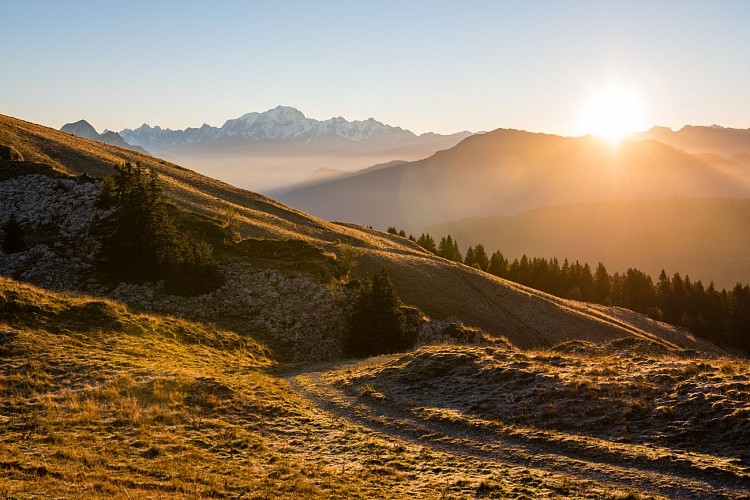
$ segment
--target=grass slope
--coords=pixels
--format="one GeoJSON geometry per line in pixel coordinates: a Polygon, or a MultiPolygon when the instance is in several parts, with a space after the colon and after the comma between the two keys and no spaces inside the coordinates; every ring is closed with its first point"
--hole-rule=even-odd
{"type": "MultiPolygon", "coordinates": [[[[56,169],[72,174],[106,175],[112,173],[115,164],[137,161],[158,172],[165,185],[167,196],[183,208],[221,219],[227,209],[233,209],[239,218],[241,236],[277,239],[300,239],[334,253],[338,251],[337,240],[354,246],[361,253],[359,273],[379,270],[381,266],[388,267],[401,299],[435,317],[455,316],[470,325],[480,327],[495,336],[504,336],[519,347],[544,347],[569,339],[610,340],[627,335],[647,336],[660,335],[661,329],[655,326],[635,327],[602,311],[574,302],[561,300],[445,260],[430,254],[406,239],[356,225],[326,222],[283,205],[266,197],[236,188],[158,159],[80,138],[51,129],[6,116],[0,116],[0,144],[12,145],[29,161],[47,162],[56,169]]],[[[710,348],[682,333],[675,332],[670,340],[672,344],[700,349],[710,348]]],[[[281,260],[294,258],[282,253],[276,257],[281,260]]]]}
{"type": "Polygon", "coordinates": [[[136,314],[119,304],[81,296],[52,293],[0,277],[0,496],[12,498],[172,498],[405,498],[503,498],[512,497],[640,498],[627,490],[558,473],[481,460],[471,460],[436,449],[397,440],[338,418],[289,390],[262,346],[235,333],[170,317],[136,314]]]}

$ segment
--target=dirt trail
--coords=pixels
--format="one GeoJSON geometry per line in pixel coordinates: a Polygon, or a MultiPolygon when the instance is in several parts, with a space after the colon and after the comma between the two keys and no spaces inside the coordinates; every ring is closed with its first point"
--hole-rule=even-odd
{"type": "Polygon", "coordinates": [[[384,356],[361,361],[346,361],[302,368],[287,374],[286,378],[292,390],[309,399],[320,408],[338,417],[382,435],[385,439],[418,445],[461,458],[526,467],[532,470],[568,475],[576,479],[594,481],[620,489],[624,488],[675,498],[750,498],[750,481],[745,477],[740,478],[722,470],[701,469],[686,461],[678,460],[649,459],[645,456],[621,454],[616,448],[592,447],[545,441],[542,433],[521,436],[502,431],[502,426],[494,429],[478,429],[459,424],[455,425],[420,419],[377,398],[350,394],[326,380],[325,374],[351,368],[384,364],[397,358],[397,356],[384,356]]]}

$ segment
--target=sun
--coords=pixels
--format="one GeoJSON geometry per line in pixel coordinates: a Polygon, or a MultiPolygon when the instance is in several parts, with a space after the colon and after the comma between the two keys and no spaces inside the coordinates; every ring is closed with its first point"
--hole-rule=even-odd
{"type": "Polygon", "coordinates": [[[618,141],[628,134],[632,132],[643,128],[643,108],[640,100],[634,92],[625,88],[612,87],[590,94],[582,113],[582,132],[608,139],[612,141],[618,141]]]}

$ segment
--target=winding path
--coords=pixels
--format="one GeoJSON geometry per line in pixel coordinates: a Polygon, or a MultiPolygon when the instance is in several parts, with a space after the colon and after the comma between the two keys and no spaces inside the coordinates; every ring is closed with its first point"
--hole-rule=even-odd
{"type": "Polygon", "coordinates": [[[624,488],[676,498],[750,498],[750,480],[716,468],[701,468],[687,461],[654,459],[641,455],[624,455],[615,448],[595,447],[582,447],[580,443],[570,444],[546,441],[541,433],[524,436],[503,431],[501,427],[490,429],[479,429],[465,425],[420,419],[407,411],[388,405],[378,398],[352,395],[326,380],[324,374],[349,368],[384,364],[397,357],[385,356],[361,361],[346,361],[308,367],[287,374],[286,379],[292,389],[325,411],[382,435],[389,440],[415,444],[459,457],[526,467],[611,485],[620,489],[624,488]]]}

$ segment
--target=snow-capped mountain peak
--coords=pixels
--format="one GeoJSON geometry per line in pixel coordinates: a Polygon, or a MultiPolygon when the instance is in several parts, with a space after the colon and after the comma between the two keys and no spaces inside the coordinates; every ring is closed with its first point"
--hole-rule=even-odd
{"type": "Polygon", "coordinates": [[[285,106],[278,106],[264,112],[252,112],[244,114],[237,118],[228,120],[220,127],[215,127],[204,124],[201,128],[188,128],[184,130],[163,129],[157,126],[151,127],[145,124],[134,130],[126,129],[119,133],[129,143],[143,146],[157,152],[181,145],[222,139],[250,143],[262,141],[293,141],[306,144],[325,143],[349,144],[381,138],[396,141],[410,140],[416,137],[413,132],[384,124],[372,118],[360,121],[349,121],[341,116],[322,121],[306,117],[302,112],[293,107],[285,106]]]}

